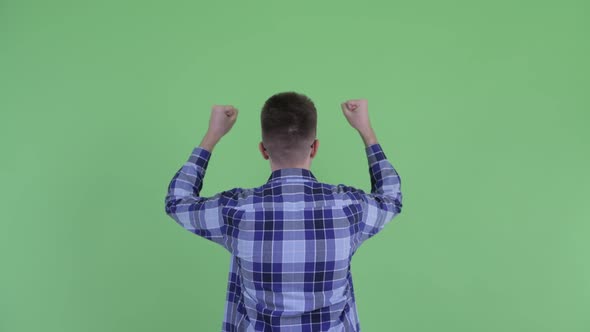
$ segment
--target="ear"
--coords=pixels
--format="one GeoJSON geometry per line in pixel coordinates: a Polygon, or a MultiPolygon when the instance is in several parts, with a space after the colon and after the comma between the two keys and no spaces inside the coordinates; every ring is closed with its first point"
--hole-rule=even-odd
{"type": "Polygon", "coordinates": [[[264,159],[268,160],[270,158],[264,146],[262,140],[259,144],[259,149],[264,159]]]}
{"type": "Polygon", "coordinates": [[[317,139],[315,139],[312,145],[312,150],[310,156],[312,158],[314,158],[317,153],[317,151],[319,147],[319,140],[317,139]]]}

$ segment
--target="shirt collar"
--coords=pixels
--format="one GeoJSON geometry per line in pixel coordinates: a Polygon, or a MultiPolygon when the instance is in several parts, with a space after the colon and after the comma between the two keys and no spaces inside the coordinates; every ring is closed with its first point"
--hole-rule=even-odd
{"type": "Polygon", "coordinates": [[[303,182],[308,181],[317,182],[316,178],[310,170],[303,168],[281,168],[283,169],[278,169],[272,172],[267,182],[267,183],[276,181],[283,182],[303,182]]]}

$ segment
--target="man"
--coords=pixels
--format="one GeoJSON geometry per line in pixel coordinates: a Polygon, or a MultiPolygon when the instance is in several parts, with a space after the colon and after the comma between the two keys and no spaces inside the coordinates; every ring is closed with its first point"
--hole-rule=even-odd
{"type": "Polygon", "coordinates": [[[222,331],[360,331],[350,267],[351,257],[363,242],[377,233],[395,216],[401,212],[402,198],[400,177],[383,152],[369,121],[367,99],[349,100],[341,104],[342,111],[351,126],[358,131],[365,145],[372,188],[370,193],[343,184],[333,185],[319,182],[310,170],[311,162],[317,153],[319,142],[316,136],[316,109],[313,102],[306,96],[295,92],[283,92],[271,96],[264,104],[261,114],[262,140],[258,145],[262,157],[270,161],[271,175],[266,183],[256,188],[234,188],[209,197],[199,196],[207,166],[215,145],[233,127],[239,110],[229,105],[215,105],[212,109],[208,130],[199,146],[194,148],[188,160],[177,172],[169,185],[165,203],[165,212],[186,230],[222,245],[232,254],[222,331]]]}

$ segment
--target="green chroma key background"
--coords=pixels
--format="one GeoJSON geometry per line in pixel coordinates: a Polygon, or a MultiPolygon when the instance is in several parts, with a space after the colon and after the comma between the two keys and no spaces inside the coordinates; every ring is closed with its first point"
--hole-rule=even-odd
{"type": "Polygon", "coordinates": [[[117,331],[219,331],[222,318],[230,254],[221,247],[184,230],[163,212],[167,185],[205,133],[212,104],[233,104],[241,111],[235,127],[215,148],[201,194],[208,196],[229,188],[261,186],[270,174],[269,164],[259,156],[259,112],[264,100],[276,92],[293,90],[307,94],[317,103],[320,149],[311,169],[321,181],[370,189],[368,167],[361,140],[342,115],[339,103],[350,98],[368,98],[371,120],[386,154],[401,175],[404,198],[403,213],[356,253],[352,265],[362,331],[445,332],[581,332],[590,330],[590,214],[588,209],[590,156],[589,105],[589,3],[584,1],[294,1],[5,1],[0,1],[0,107],[2,210],[0,237],[0,331],[88,332],[117,331]]]}

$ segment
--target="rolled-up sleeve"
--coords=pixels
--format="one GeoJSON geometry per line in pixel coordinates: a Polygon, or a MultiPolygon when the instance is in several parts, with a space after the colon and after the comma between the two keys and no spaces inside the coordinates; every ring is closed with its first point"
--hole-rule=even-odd
{"type": "Polygon", "coordinates": [[[366,147],[366,151],[369,167],[369,171],[371,183],[371,193],[362,193],[361,200],[363,210],[362,227],[360,227],[360,242],[364,241],[377,233],[396,216],[401,213],[402,205],[401,179],[397,171],[388,160],[380,144],[377,143],[366,147]]]}
{"type": "Polygon", "coordinates": [[[206,170],[212,153],[201,147],[198,146],[193,149],[189,158],[176,173],[169,184],[167,193],[165,199],[165,212],[181,226],[190,232],[198,235],[214,242],[224,245],[224,240],[225,228],[222,216],[220,212],[222,207],[231,197],[231,192],[228,191],[222,192],[210,197],[204,197],[200,195],[206,170]]]}

